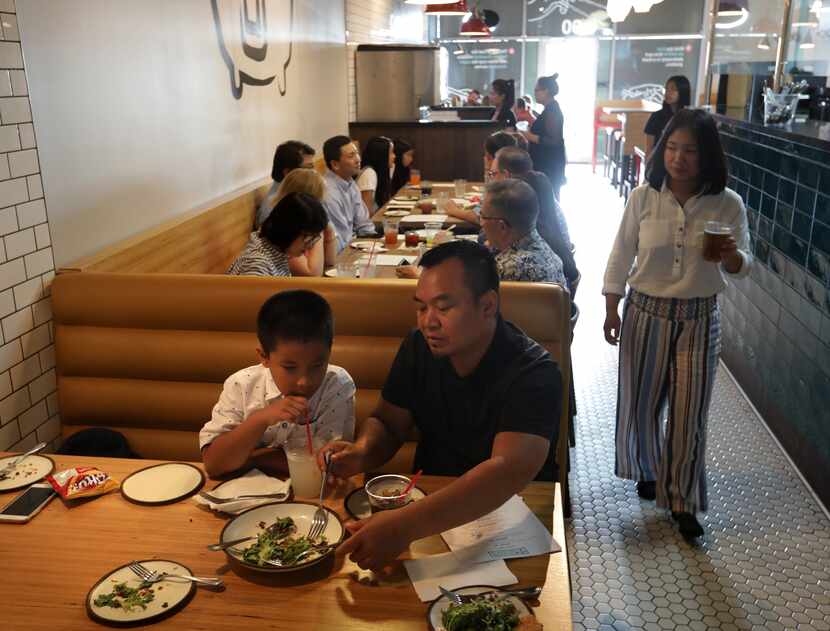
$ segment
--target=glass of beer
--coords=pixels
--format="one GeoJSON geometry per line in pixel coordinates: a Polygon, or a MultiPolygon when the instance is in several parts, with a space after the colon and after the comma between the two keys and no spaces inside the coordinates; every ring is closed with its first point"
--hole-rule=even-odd
{"type": "Polygon", "coordinates": [[[731,236],[732,232],[730,225],[715,221],[707,221],[704,228],[703,251],[703,259],[708,262],[719,263],[721,260],[720,252],[723,245],[727,238],[731,236]]]}
{"type": "Polygon", "coordinates": [[[417,169],[410,169],[410,177],[409,184],[413,186],[418,186],[421,182],[421,172],[417,169]]]}

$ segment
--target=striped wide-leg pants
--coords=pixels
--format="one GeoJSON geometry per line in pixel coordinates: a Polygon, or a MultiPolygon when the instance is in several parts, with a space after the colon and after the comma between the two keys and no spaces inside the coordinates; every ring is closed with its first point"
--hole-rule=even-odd
{"type": "Polygon", "coordinates": [[[616,438],[616,460],[615,473],[618,477],[639,481],[656,481],[656,506],[676,512],[696,513],[707,509],[705,470],[706,432],[707,418],[721,345],[719,312],[715,296],[688,300],[656,298],[631,290],[625,302],[620,337],[616,438]]]}

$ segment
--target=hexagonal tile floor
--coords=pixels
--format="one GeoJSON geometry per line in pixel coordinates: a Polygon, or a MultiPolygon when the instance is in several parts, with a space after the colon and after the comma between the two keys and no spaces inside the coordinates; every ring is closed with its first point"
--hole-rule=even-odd
{"type": "Polygon", "coordinates": [[[582,311],[574,343],[574,370],[579,414],[571,477],[573,516],[567,531],[573,590],[574,628],[609,631],[679,629],[703,630],[708,629],[830,630],[830,522],[723,367],[719,371],[709,421],[708,474],[711,508],[700,520],[707,532],[696,547],[684,542],[667,514],[637,497],[633,483],[615,478],[613,445],[617,368],[616,350],[605,344],[601,332],[604,310],[600,291],[602,274],[623,206],[606,181],[591,175],[589,169],[569,167],[569,183],[562,195],[583,277],[577,299],[582,311]],[[585,201],[584,192],[589,191],[593,199],[585,201]]]}

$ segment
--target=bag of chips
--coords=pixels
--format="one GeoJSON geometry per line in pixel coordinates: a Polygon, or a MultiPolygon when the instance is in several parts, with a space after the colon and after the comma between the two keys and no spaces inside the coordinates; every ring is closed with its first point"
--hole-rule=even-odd
{"type": "Polygon", "coordinates": [[[65,500],[72,500],[101,495],[119,487],[119,482],[113,479],[106,473],[94,467],[87,466],[69,469],[47,476],[47,480],[57,493],[65,500]]]}

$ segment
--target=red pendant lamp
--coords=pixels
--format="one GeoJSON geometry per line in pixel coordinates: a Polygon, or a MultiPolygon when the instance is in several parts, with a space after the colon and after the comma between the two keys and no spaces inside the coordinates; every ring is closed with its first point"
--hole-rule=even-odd
{"type": "Polygon", "coordinates": [[[474,10],[470,16],[469,19],[463,22],[459,34],[460,36],[475,37],[491,37],[491,32],[486,23],[477,10],[474,10]]]}
{"type": "Polygon", "coordinates": [[[466,0],[461,0],[461,1],[448,4],[438,4],[432,3],[427,5],[424,12],[426,15],[439,16],[463,16],[470,12],[468,11],[466,0]]]}

